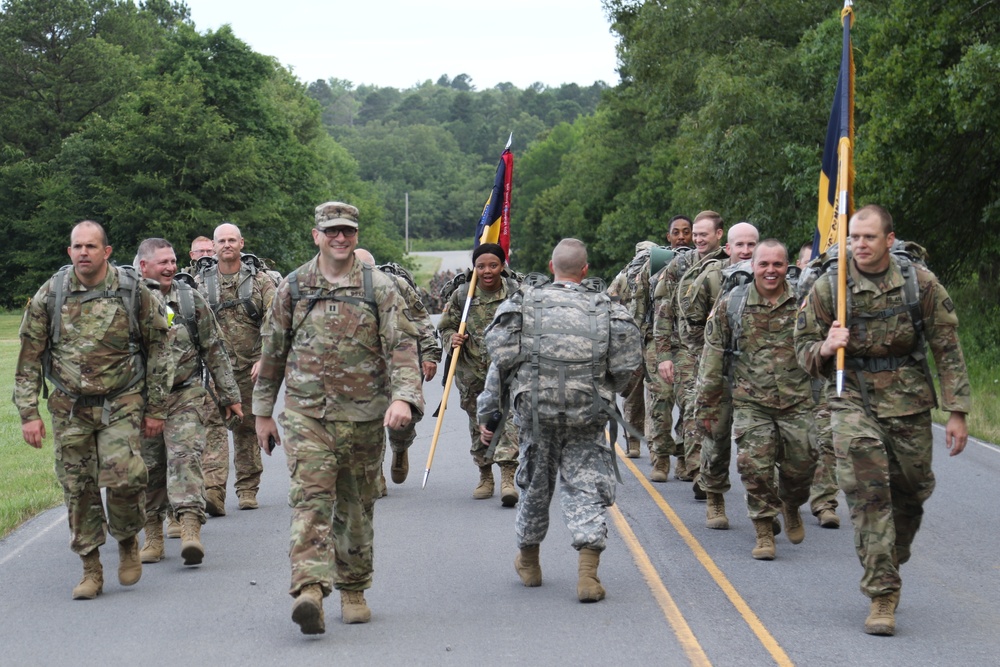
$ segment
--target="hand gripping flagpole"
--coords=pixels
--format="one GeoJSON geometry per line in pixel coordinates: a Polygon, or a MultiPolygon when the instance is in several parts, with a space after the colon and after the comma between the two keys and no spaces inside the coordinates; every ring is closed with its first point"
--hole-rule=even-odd
{"type": "MultiPolygon", "coordinates": [[[[425,488],[428,479],[441,430],[451,387],[453,383],[458,361],[458,357],[461,353],[462,348],[453,348],[442,398],[424,474],[421,488],[425,488]]],[[[458,331],[458,335],[464,335],[466,330],[468,316],[478,277],[477,271],[473,268],[468,291],[458,331]]]]}

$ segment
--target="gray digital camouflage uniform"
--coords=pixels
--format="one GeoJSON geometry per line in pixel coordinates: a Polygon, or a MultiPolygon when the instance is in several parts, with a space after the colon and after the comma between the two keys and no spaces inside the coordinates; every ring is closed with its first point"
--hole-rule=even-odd
{"type": "Polygon", "coordinates": [[[391,278],[370,266],[375,307],[322,297],[340,296],[364,300],[362,263],[357,259],[343,281],[333,285],[320,273],[316,257],[295,271],[303,298],[293,305],[287,276],[278,289],[265,327],[259,379],[254,391],[253,413],[260,416],[271,416],[281,383],[286,382],[285,410],[280,418],[291,481],[288,501],[292,509],[290,551],[292,573],[290,593],[295,597],[305,585],[320,584],[325,595],[335,588],[354,592],[370,588],[373,573],[374,507],[381,472],[380,463],[385,441],[383,419],[391,400],[405,400],[416,414],[424,410],[417,356],[417,331],[402,312],[406,307],[391,278]]]}
{"type": "MultiPolygon", "coordinates": [[[[521,446],[517,483],[522,490],[515,523],[518,547],[539,545],[549,528],[549,509],[557,478],[561,477],[561,508],[575,549],[604,550],[606,541],[606,508],[614,502],[615,482],[612,470],[612,454],[603,432],[609,415],[592,410],[589,404],[584,411],[570,410],[560,418],[549,420],[544,416],[549,409],[561,409],[557,404],[561,391],[567,396],[582,394],[592,401],[595,381],[601,399],[610,403],[642,363],[642,350],[639,331],[626,309],[603,294],[593,294],[572,282],[558,282],[518,293],[498,309],[496,318],[486,333],[485,342],[492,360],[486,390],[481,394],[478,407],[480,422],[484,424],[501,403],[501,376],[510,378],[509,394],[512,400],[521,446]],[[591,331],[587,308],[593,298],[601,298],[609,310],[604,358],[592,360],[602,371],[599,377],[568,372],[561,386],[557,377],[539,378],[540,389],[533,398],[531,364],[520,355],[524,319],[521,303],[530,303],[536,291],[542,292],[542,298],[570,298],[581,305],[575,313],[559,320],[565,332],[591,331]]],[[[567,359],[592,357],[592,347],[588,343],[585,350],[564,348],[558,356],[567,359]]],[[[594,337],[594,345],[604,344],[598,340],[598,330],[594,337]]]]}
{"type": "MultiPolygon", "coordinates": [[[[120,542],[137,534],[143,528],[147,471],[141,456],[140,427],[143,415],[162,420],[167,416],[167,396],[173,377],[166,345],[167,323],[162,304],[140,280],[138,287],[138,328],[146,354],[146,376],[130,387],[135,360],[130,353],[129,313],[122,298],[101,298],[80,302],[88,292],[118,290],[120,269],[109,265],[105,281],[89,290],[80,283],[72,269],[68,270],[67,298],[62,310],[59,343],[51,347],[52,371],[59,385],[79,397],[78,401],[58,388],[48,398],[55,443],[56,474],[63,488],[72,540],[71,549],[82,556],[105,544],[107,532],[120,542]],[[107,514],[102,501],[100,488],[107,492],[107,514]]],[[[14,401],[23,422],[39,419],[38,396],[43,384],[42,356],[50,340],[50,321],[45,302],[53,291],[53,277],[37,291],[26,309],[19,332],[21,344],[15,377],[14,401]]]]}

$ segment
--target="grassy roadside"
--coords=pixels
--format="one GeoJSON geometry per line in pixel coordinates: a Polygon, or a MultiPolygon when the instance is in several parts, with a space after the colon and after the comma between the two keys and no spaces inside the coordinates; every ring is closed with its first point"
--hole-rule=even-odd
{"type": "Polygon", "coordinates": [[[411,255],[407,257],[414,264],[415,268],[413,273],[415,282],[419,287],[428,288],[431,279],[441,266],[442,259],[428,256],[419,256],[411,255]]]}
{"type": "Polygon", "coordinates": [[[0,538],[4,537],[20,524],[43,510],[56,506],[62,501],[62,492],[54,474],[54,460],[50,421],[43,401],[42,408],[43,418],[46,422],[47,436],[40,451],[25,445],[21,434],[20,420],[11,400],[14,382],[14,374],[18,350],[17,333],[20,315],[12,313],[1,313],[0,318],[0,488],[3,492],[0,496],[0,538]]]}

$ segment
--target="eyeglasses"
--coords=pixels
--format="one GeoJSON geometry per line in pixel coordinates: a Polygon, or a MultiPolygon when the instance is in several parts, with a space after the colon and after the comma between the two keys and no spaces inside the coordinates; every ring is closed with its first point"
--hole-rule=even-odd
{"type": "Polygon", "coordinates": [[[350,227],[337,227],[333,228],[318,229],[328,238],[334,238],[342,234],[347,239],[355,237],[357,235],[358,229],[350,227]]]}

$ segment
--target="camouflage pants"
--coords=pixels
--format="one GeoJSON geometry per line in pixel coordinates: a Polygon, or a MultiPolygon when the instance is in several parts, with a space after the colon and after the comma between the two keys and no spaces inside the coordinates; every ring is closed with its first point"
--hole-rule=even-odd
{"type": "Polygon", "coordinates": [[[140,427],[145,403],[139,393],[120,396],[110,401],[111,414],[109,424],[102,424],[102,406],[77,408],[72,415],[73,399],[57,390],[48,398],[48,407],[52,417],[56,475],[63,489],[71,537],[71,549],[77,554],[86,555],[106,542],[106,532],[119,541],[135,535],[143,528],[147,471],[141,456],[140,427]],[[106,488],[107,504],[106,515],[100,488],[106,488]]]}
{"type": "Polygon", "coordinates": [[[373,572],[374,505],[378,490],[385,435],[381,419],[367,422],[350,422],[317,420],[286,409],[279,419],[286,435],[283,442],[290,474],[289,504],[292,509],[289,556],[292,570],[290,593],[294,596],[306,585],[319,583],[327,595],[334,589],[361,590],[370,588],[373,572]]]}
{"type": "Polygon", "coordinates": [[[702,435],[702,445],[700,455],[700,483],[705,490],[715,493],[726,493],[731,487],[729,471],[732,454],[732,444],[734,428],[733,403],[728,390],[725,390],[718,411],[719,419],[713,423],[713,432],[706,434],[703,427],[698,430],[702,435]]]}
{"type": "Polygon", "coordinates": [[[846,401],[831,403],[833,436],[839,483],[846,496],[855,533],[856,550],[864,571],[860,586],[863,595],[874,598],[898,590],[901,584],[899,566],[909,560],[911,545],[921,523],[924,503],[931,495],[936,484],[932,468],[932,446],[931,415],[929,411],[910,416],[875,418],[865,413],[863,406],[846,401]]]}
{"type": "Polygon", "coordinates": [[[205,443],[206,410],[214,408],[210,400],[206,403],[207,391],[199,385],[171,392],[168,398],[168,411],[163,433],[155,438],[141,437],[142,457],[147,467],[149,480],[146,491],[146,516],[150,519],[164,519],[168,510],[172,508],[175,515],[185,512],[195,512],[204,524],[205,519],[204,484],[202,469],[202,455],[205,443]]]}
{"type": "Polygon", "coordinates": [[[612,468],[612,454],[604,433],[604,425],[582,427],[570,426],[554,428],[543,424],[537,441],[533,440],[531,414],[522,413],[519,420],[522,425],[519,430],[521,450],[516,482],[522,491],[515,521],[518,548],[540,544],[545,537],[549,526],[549,507],[557,484],[557,475],[561,478],[560,501],[564,521],[572,536],[572,544],[575,549],[589,548],[601,551],[606,547],[606,508],[615,502],[615,481],[612,468]]]}
{"type": "MultiPolygon", "coordinates": [[[[235,373],[239,389],[244,417],[233,431],[233,459],[236,475],[234,486],[237,492],[243,490],[258,491],[263,468],[260,449],[256,439],[255,418],[251,411],[253,384],[249,369],[235,373]]],[[[202,463],[206,488],[218,488],[225,494],[229,470],[229,433],[216,406],[214,415],[210,415],[207,438],[202,463]]]]}
{"type": "MultiPolygon", "coordinates": [[[[645,435],[644,431],[646,418],[645,405],[645,379],[644,370],[640,367],[635,373],[627,386],[623,391],[622,413],[625,421],[637,432],[645,435]]],[[[631,435],[626,430],[624,434],[629,447],[639,442],[637,438],[631,435]]]]}
{"type": "Polygon", "coordinates": [[[685,351],[678,351],[675,355],[675,398],[681,410],[684,456],[686,467],[685,476],[691,476],[700,473],[701,450],[704,430],[695,417],[695,408],[693,397],[697,376],[697,369],[698,359],[685,351]]]}
{"type": "Polygon", "coordinates": [[[810,441],[818,456],[816,469],[810,493],[809,503],[812,514],[818,516],[820,512],[826,509],[834,510],[838,507],[837,495],[839,491],[836,473],[836,458],[834,451],[832,436],[830,409],[825,400],[813,408],[813,422],[810,431],[810,441]]]}
{"type": "Polygon", "coordinates": [[[461,370],[461,365],[456,373],[456,383],[460,392],[461,406],[468,416],[469,431],[471,443],[470,452],[477,467],[481,467],[497,463],[517,462],[518,458],[518,436],[517,429],[511,419],[507,419],[504,428],[491,459],[486,456],[488,446],[483,444],[480,440],[480,431],[477,418],[477,409],[476,402],[479,395],[484,389],[485,381],[471,374],[460,376],[461,370]]]}
{"type": "Polygon", "coordinates": [[[415,440],[416,434],[416,425],[422,418],[423,414],[413,409],[412,413],[413,418],[407,426],[398,430],[388,429],[388,436],[390,447],[392,451],[401,453],[409,449],[415,440]]]}
{"type": "Polygon", "coordinates": [[[734,404],[733,429],[738,449],[737,466],[746,491],[748,514],[751,519],[771,518],[780,513],[782,501],[795,509],[807,501],[815,466],[815,454],[809,443],[809,429],[812,418],[811,399],[784,410],[771,409],[744,402],[734,404]]]}
{"type": "Polygon", "coordinates": [[[646,382],[647,390],[645,411],[646,415],[646,427],[645,432],[651,451],[658,457],[665,457],[683,455],[683,450],[678,451],[677,444],[673,437],[673,422],[674,386],[662,380],[658,373],[652,349],[647,348],[646,356],[646,365],[649,378],[646,382]]]}

